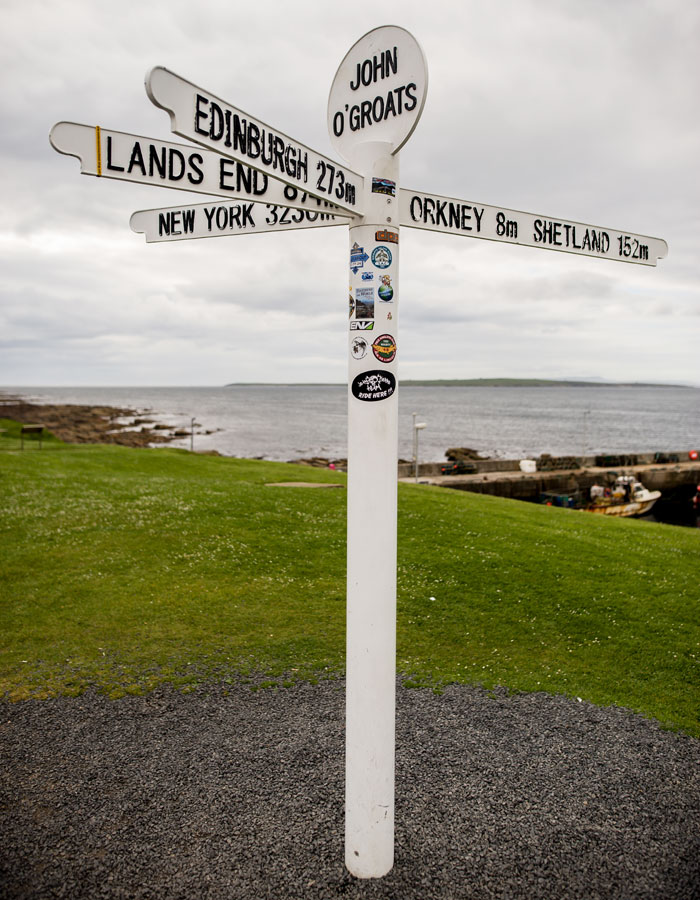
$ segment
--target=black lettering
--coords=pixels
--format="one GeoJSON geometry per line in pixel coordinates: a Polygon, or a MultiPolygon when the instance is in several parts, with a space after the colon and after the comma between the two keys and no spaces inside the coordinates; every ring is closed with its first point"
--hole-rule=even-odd
{"type": "Polygon", "coordinates": [[[253,123],[248,123],[248,133],[247,154],[250,158],[255,159],[260,156],[261,149],[260,146],[260,129],[253,123]]]}
{"type": "Polygon", "coordinates": [[[601,246],[600,253],[607,253],[609,249],[610,243],[610,239],[608,233],[603,231],[601,234],[601,246]]]}
{"type": "Polygon", "coordinates": [[[372,75],[373,71],[372,60],[367,59],[362,63],[361,72],[362,83],[365,87],[372,83],[372,75]]]}
{"type": "Polygon", "coordinates": [[[227,109],[225,112],[226,136],[224,141],[225,147],[231,147],[231,117],[232,115],[231,110],[227,109]]]}
{"type": "Polygon", "coordinates": [[[213,230],[212,229],[212,220],[214,215],[216,211],[216,207],[210,207],[212,208],[205,207],[204,210],[207,220],[207,226],[209,231],[213,230]]]}
{"type": "Polygon", "coordinates": [[[360,110],[359,106],[354,105],[350,108],[349,115],[349,122],[351,131],[357,131],[360,127],[360,122],[359,118],[360,110]]]}
{"type": "Polygon", "coordinates": [[[308,179],[308,153],[304,153],[303,161],[300,155],[296,160],[295,173],[293,176],[304,183],[306,183],[308,179]],[[302,176],[302,171],[303,173],[303,179],[302,176]]]}
{"type": "Polygon", "coordinates": [[[393,49],[393,56],[391,51],[388,50],[384,52],[386,63],[386,77],[388,77],[390,73],[396,74],[398,69],[397,54],[397,49],[396,45],[393,49]]]}
{"type": "Polygon", "coordinates": [[[158,230],[159,236],[168,235],[170,234],[170,213],[164,213],[160,212],[159,215],[158,230]]]}
{"type": "Polygon", "coordinates": [[[600,252],[600,236],[595,230],[592,234],[591,243],[591,250],[596,252],[600,252]]]}
{"type": "Polygon", "coordinates": [[[268,178],[267,174],[253,170],[253,193],[258,196],[263,195],[267,192],[268,184],[268,178]]]}
{"type": "Polygon", "coordinates": [[[108,135],[107,140],[107,168],[113,171],[124,171],[124,167],[119,166],[112,163],[112,137],[108,135]]]}
{"type": "Polygon", "coordinates": [[[219,189],[233,191],[235,190],[234,186],[225,183],[225,179],[232,176],[233,172],[230,167],[236,165],[234,161],[222,157],[220,160],[219,185],[219,189]]]}
{"type": "Polygon", "coordinates": [[[409,207],[410,214],[413,221],[416,222],[420,221],[422,214],[422,203],[420,197],[414,195],[411,199],[409,207]],[[416,214],[416,210],[414,209],[414,205],[418,206],[417,207],[417,216],[416,214]]]}
{"type": "Polygon", "coordinates": [[[442,201],[438,200],[436,203],[436,224],[440,225],[441,224],[447,227],[447,220],[445,216],[445,208],[448,201],[442,201]]]}
{"type": "Polygon", "coordinates": [[[383,118],[386,120],[390,114],[396,116],[396,109],[394,99],[394,92],[390,91],[387,95],[386,100],[385,109],[383,118]]]}
{"type": "Polygon", "coordinates": [[[434,212],[435,202],[432,198],[425,198],[423,205],[423,220],[426,225],[429,217],[431,224],[435,224],[434,212]]]}
{"type": "Polygon", "coordinates": [[[283,140],[279,137],[275,135],[274,140],[274,169],[279,168],[282,172],[286,171],[285,167],[284,156],[285,145],[283,140]]]}
{"type": "Polygon", "coordinates": [[[458,204],[450,203],[449,208],[449,228],[460,228],[460,205],[458,204]]]}
{"type": "Polygon", "coordinates": [[[255,223],[252,217],[253,203],[244,204],[242,208],[243,218],[243,222],[241,227],[247,227],[247,223],[249,222],[251,227],[255,228],[255,223]]]}
{"type": "Polygon", "coordinates": [[[373,100],[372,110],[374,122],[381,122],[384,117],[384,98],[380,95],[373,100]],[[378,109],[378,103],[379,105],[379,112],[378,109]]]}
{"type": "Polygon", "coordinates": [[[160,177],[164,179],[166,178],[166,148],[162,146],[160,156],[155,145],[151,144],[149,146],[149,176],[154,177],[154,170],[157,169],[160,177]]]}
{"type": "Polygon", "coordinates": [[[236,169],[236,188],[237,192],[246,191],[244,192],[251,193],[253,170],[240,164],[237,164],[236,169]]]}
{"type": "Polygon", "coordinates": [[[361,118],[360,127],[364,128],[366,123],[367,125],[371,125],[371,112],[372,104],[370,100],[366,100],[361,102],[361,118]]]}
{"type": "MultiPolygon", "coordinates": [[[[573,246],[577,249],[582,249],[582,246],[577,244],[576,241],[576,227],[572,225],[572,240],[573,246]]],[[[586,236],[588,236],[588,230],[586,230],[586,236]]]]}
{"type": "Polygon", "coordinates": [[[357,67],[356,80],[353,85],[352,79],[349,84],[350,88],[354,91],[358,89],[360,85],[360,65],[358,62],[357,67]]]}
{"type": "Polygon", "coordinates": [[[181,235],[182,231],[178,229],[176,231],[176,226],[180,226],[180,218],[181,214],[178,210],[178,212],[171,212],[171,235],[181,235]]]}
{"type": "Polygon", "coordinates": [[[168,152],[168,175],[169,179],[174,181],[181,180],[184,176],[186,166],[185,165],[185,157],[180,151],[175,148],[170,148],[168,152]],[[179,169],[177,172],[175,166],[175,160],[179,165],[179,169]]]}
{"type": "Polygon", "coordinates": [[[188,158],[189,164],[193,171],[188,173],[187,177],[189,182],[196,185],[201,184],[204,178],[204,174],[202,169],[199,166],[203,164],[203,157],[198,153],[193,153],[188,158]]]}
{"type": "Polygon", "coordinates": [[[463,204],[461,206],[461,229],[467,231],[472,231],[472,226],[467,222],[472,219],[470,212],[473,208],[469,205],[463,204]]]}
{"type": "Polygon", "coordinates": [[[234,149],[239,149],[244,155],[246,154],[247,138],[247,120],[243,119],[236,114],[233,115],[233,145],[234,149]]]}
{"type": "Polygon", "coordinates": [[[474,216],[476,220],[477,226],[477,233],[479,233],[481,229],[481,220],[483,216],[484,211],[483,207],[480,211],[477,207],[473,207],[474,216]]]}
{"type": "Polygon", "coordinates": [[[127,173],[130,174],[135,166],[139,167],[143,176],[146,176],[146,170],[140,145],[137,141],[134,145],[127,169],[127,173]]]}
{"type": "Polygon", "coordinates": [[[271,167],[273,160],[273,136],[271,133],[262,131],[261,150],[261,159],[264,164],[271,167]],[[268,154],[265,153],[265,146],[267,142],[268,154]]]}
{"type": "Polygon", "coordinates": [[[411,88],[415,92],[417,89],[417,85],[414,83],[409,83],[406,87],[406,94],[407,102],[405,105],[405,109],[409,111],[413,110],[417,104],[417,96],[411,92],[411,88]]]}
{"type": "Polygon", "coordinates": [[[406,89],[405,86],[403,86],[394,89],[392,93],[396,94],[397,100],[397,108],[398,114],[401,114],[403,110],[403,94],[406,89]]]}
{"type": "Polygon", "coordinates": [[[334,135],[338,137],[342,135],[344,130],[344,117],[342,112],[339,111],[334,114],[333,121],[333,131],[334,135]]]}
{"type": "Polygon", "coordinates": [[[210,127],[209,130],[209,137],[214,141],[219,141],[223,137],[224,129],[224,118],[222,108],[217,104],[211,101],[210,127]]]}
{"type": "Polygon", "coordinates": [[[591,250],[591,241],[589,228],[585,230],[581,246],[575,245],[575,226],[574,228],[574,245],[579,249],[584,249],[591,250]]]}
{"type": "Polygon", "coordinates": [[[290,176],[296,178],[296,159],[294,155],[294,149],[291,145],[287,145],[285,152],[283,170],[290,176]]]}
{"type": "Polygon", "coordinates": [[[533,224],[534,230],[533,238],[536,243],[542,242],[543,239],[541,229],[542,223],[540,219],[535,219],[533,224]]]}
{"type": "Polygon", "coordinates": [[[227,226],[229,218],[227,208],[221,206],[216,208],[216,226],[219,230],[223,230],[227,226]],[[222,216],[222,212],[223,214],[223,219],[222,216]]]}
{"type": "Polygon", "coordinates": [[[240,219],[241,213],[241,206],[236,206],[234,207],[229,207],[229,216],[228,225],[230,229],[233,229],[234,221],[239,229],[242,227],[240,219]]]}
{"type": "Polygon", "coordinates": [[[183,226],[185,234],[192,233],[194,229],[195,213],[194,209],[182,210],[183,220],[183,226]]]}
{"type": "Polygon", "coordinates": [[[208,113],[201,110],[201,106],[205,106],[209,104],[209,102],[207,98],[197,93],[195,104],[194,131],[205,136],[207,133],[206,129],[200,128],[200,120],[207,118],[208,113]]]}
{"type": "Polygon", "coordinates": [[[290,209],[287,207],[285,207],[280,218],[280,224],[291,224],[289,218],[290,209]]]}

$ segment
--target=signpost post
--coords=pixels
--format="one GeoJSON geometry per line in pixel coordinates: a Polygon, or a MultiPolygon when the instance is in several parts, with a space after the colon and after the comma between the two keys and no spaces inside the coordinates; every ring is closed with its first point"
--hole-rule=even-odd
{"type": "Polygon", "coordinates": [[[401,27],[386,26],[369,31],[348,51],[333,80],[328,105],[328,127],[334,147],[352,168],[345,168],[160,66],[147,73],[146,89],[151,100],[170,114],[172,131],[202,146],[174,144],[91,126],[59,122],[49,136],[56,151],[80,158],[82,173],[186,190],[228,200],[133,213],[130,225],[150,242],[349,224],[349,303],[347,593],[346,796],[345,859],[348,870],[358,878],[381,877],[393,866],[398,384],[399,229],[400,225],[650,266],[667,254],[667,244],[661,239],[399,188],[399,151],[416,127],[425,102],[428,78],[424,55],[417,41],[401,27]]]}

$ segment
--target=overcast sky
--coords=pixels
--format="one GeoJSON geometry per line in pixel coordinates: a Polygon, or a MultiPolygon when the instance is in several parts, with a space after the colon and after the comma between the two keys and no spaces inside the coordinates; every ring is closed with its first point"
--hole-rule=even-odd
{"type": "Polygon", "coordinates": [[[401,233],[399,361],[401,378],[577,377],[700,384],[700,103],[700,4],[683,0],[456,0],[332,3],[315,0],[257,3],[234,0],[124,0],[110,4],[84,0],[0,0],[0,69],[2,76],[0,271],[0,385],[213,385],[236,381],[343,382],[347,366],[348,235],[345,227],[151,244],[128,228],[132,211],[205,200],[195,195],[80,175],[78,160],[56,153],[47,142],[51,125],[63,119],[182,143],[170,130],[169,117],[146,98],[143,75],[155,64],[168,68],[323,154],[334,157],[325,122],[328,93],[337,67],[355,40],[374,27],[393,23],[407,28],[423,46],[430,72],[427,98],[421,121],[400,154],[403,187],[664,238],[670,254],[654,268],[404,228],[401,233]]]}

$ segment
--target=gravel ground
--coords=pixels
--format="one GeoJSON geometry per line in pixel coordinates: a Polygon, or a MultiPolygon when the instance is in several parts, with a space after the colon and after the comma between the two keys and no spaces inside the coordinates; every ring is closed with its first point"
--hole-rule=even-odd
{"type": "Polygon", "coordinates": [[[387,898],[429,900],[436,898],[615,898],[700,898],[700,741],[661,730],[655,723],[625,711],[543,694],[509,696],[470,687],[450,687],[440,697],[427,690],[398,689],[396,859],[394,870],[381,880],[359,881],[348,875],[343,866],[343,681],[255,692],[244,686],[216,686],[184,694],[168,689],[115,701],[96,696],[0,705],[0,895],[4,898],[252,898],[387,898]]]}

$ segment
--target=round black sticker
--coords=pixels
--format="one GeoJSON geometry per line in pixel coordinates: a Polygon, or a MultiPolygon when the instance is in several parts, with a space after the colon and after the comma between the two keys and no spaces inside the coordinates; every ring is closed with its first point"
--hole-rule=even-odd
{"type": "Polygon", "coordinates": [[[353,379],[351,387],[353,396],[362,401],[378,401],[388,398],[395,392],[396,382],[394,375],[390,372],[377,370],[371,370],[358,375],[353,379]]]}

